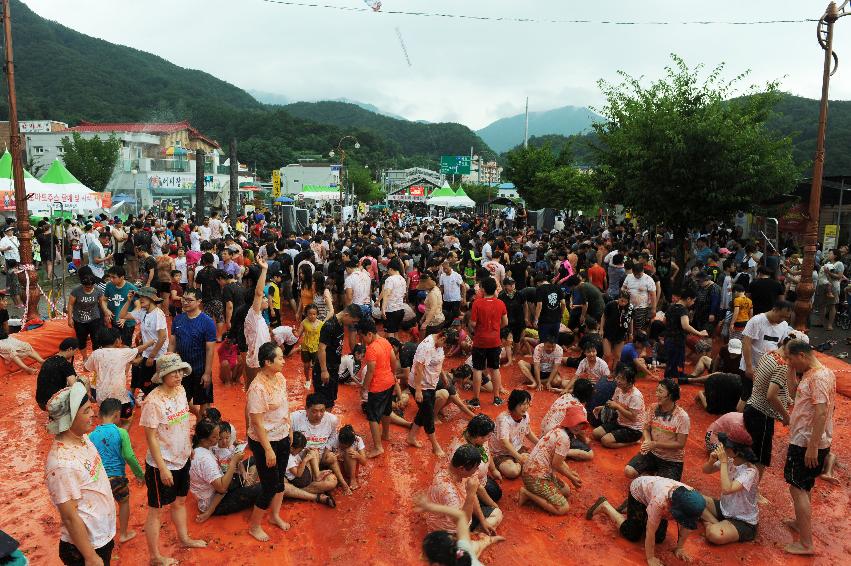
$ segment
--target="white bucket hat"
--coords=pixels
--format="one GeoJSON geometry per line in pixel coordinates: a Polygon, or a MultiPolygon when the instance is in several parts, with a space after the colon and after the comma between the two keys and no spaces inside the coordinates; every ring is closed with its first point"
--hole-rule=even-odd
{"type": "Polygon", "coordinates": [[[163,355],[156,360],[156,372],[151,379],[152,383],[161,384],[164,376],[176,371],[182,371],[182,377],[188,376],[191,372],[191,367],[188,363],[184,362],[178,354],[174,353],[169,353],[163,355]]]}
{"type": "Polygon", "coordinates": [[[69,430],[83,402],[87,397],[87,387],[81,382],[75,382],[72,386],[64,388],[53,395],[46,404],[49,419],[47,425],[47,429],[51,434],[56,435],[69,430]]]}

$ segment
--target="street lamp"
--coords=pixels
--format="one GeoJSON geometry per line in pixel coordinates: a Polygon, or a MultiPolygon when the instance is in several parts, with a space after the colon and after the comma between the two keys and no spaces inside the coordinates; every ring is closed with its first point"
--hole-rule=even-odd
{"type": "Polygon", "coordinates": [[[825,142],[830,78],[836,71],[838,64],[838,57],[833,50],[833,36],[834,24],[839,18],[849,15],[848,5],[851,0],[845,0],[839,8],[834,1],[829,4],[824,14],[819,20],[817,30],[817,39],[824,52],[823,76],[815,158],[813,166],[812,182],[809,203],[809,211],[804,238],[804,252],[800,283],[797,288],[797,300],[795,306],[795,327],[800,330],[806,330],[811,309],[810,301],[814,290],[812,275],[816,250],[817,246],[825,150],[825,142]]]}
{"type": "Polygon", "coordinates": [[[341,215],[342,213],[342,208],[344,204],[343,187],[343,171],[345,167],[346,152],[343,146],[343,142],[347,140],[354,140],[354,149],[359,149],[360,145],[357,139],[351,135],[343,136],[338,143],[336,148],[329,151],[328,155],[332,158],[339,154],[340,156],[340,176],[338,184],[339,184],[339,197],[341,209],[341,215]]]}

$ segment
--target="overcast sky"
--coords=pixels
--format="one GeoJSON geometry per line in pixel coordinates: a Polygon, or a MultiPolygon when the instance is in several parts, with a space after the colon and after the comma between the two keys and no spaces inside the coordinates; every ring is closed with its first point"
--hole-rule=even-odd
{"type": "MultiPolygon", "coordinates": [[[[815,40],[815,22],[766,25],[625,25],[499,22],[347,11],[284,5],[260,0],[209,0],[190,2],[170,0],[24,0],[36,13],[91,36],[151,52],[181,66],[200,69],[242,88],[278,93],[294,100],[347,98],[377,105],[380,109],[412,119],[456,121],[478,129],[498,118],[522,112],[526,95],[533,111],[568,105],[593,105],[601,103],[597,79],[616,79],[617,69],[651,78],[660,77],[672,51],[682,55],[689,64],[726,62],[729,77],[751,69],[751,84],[780,79],[784,90],[816,99],[820,92],[822,52],[815,40]],[[395,28],[399,28],[412,64],[408,66],[395,28]]],[[[683,22],[699,20],[740,21],[819,18],[828,0],[717,0],[710,2],[647,0],[614,3],[582,0],[384,0],[382,9],[516,18],[683,22]]],[[[838,22],[835,46],[841,65],[832,85],[831,98],[851,99],[851,18],[838,22]]],[[[333,6],[365,7],[363,0],[316,0],[333,6]]]]}

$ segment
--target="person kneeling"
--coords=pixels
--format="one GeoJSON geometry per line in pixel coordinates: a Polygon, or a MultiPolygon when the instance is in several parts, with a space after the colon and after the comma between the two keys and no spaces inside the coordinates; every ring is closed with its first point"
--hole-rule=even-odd
{"type": "Polygon", "coordinates": [[[633,480],[630,485],[626,515],[619,513],[604,497],[600,497],[586,513],[586,519],[591,520],[595,514],[602,513],[618,526],[621,536],[632,542],[640,542],[644,538],[645,554],[648,566],[662,566],[661,562],[655,555],[655,546],[665,541],[667,529],[667,521],[670,517],[676,521],[679,531],[674,555],[681,560],[691,561],[684,548],[684,544],[691,532],[697,528],[698,521],[707,506],[702,493],[678,481],[657,476],[643,476],[633,480]]]}
{"type": "Polygon", "coordinates": [[[710,455],[709,459],[703,466],[704,473],[714,473],[720,470],[721,486],[721,499],[706,497],[706,508],[703,517],[706,527],[706,538],[708,542],[718,545],[755,540],[759,511],[757,503],[759,479],[759,472],[755,465],[758,460],[757,456],[749,446],[735,442],[721,431],[717,436],[720,443],[710,455]]]}
{"type": "Polygon", "coordinates": [[[567,498],[571,489],[557,477],[557,473],[563,475],[577,488],[581,487],[582,482],[578,474],[567,466],[566,458],[571,448],[571,435],[583,425],[587,425],[584,407],[577,405],[568,408],[560,426],[551,430],[542,437],[533,449],[523,466],[522,476],[524,487],[520,488],[519,500],[520,506],[530,500],[549,513],[557,515],[565,515],[570,507],[567,498]]]}

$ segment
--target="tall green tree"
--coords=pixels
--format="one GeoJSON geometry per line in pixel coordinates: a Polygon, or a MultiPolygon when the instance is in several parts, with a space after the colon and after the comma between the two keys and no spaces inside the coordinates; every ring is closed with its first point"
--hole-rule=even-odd
{"type": "Polygon", "coordinates": [[[557,156],[548,142],[536,147],[531,145],[526,148],[519,147],[509,152],[506,156],[507,165],[503,173],[504,177],[514,183],[520,195],[530,209],[551,208],[578,210],[586,209],[600,202],[601,192],[593,182],[590,174],[583,172],[574,165],[570,143],[564,144],[557,156]]]}
{"type": "Polygon", "coordinates": [[[751,211],[774,196],[790,192],[799,178],[799,171],[793,160],[791,139],[768,131],[765,125],[781,96],[777,84],[771,83],[761,89],[750,87],[743,97],[736,98],[738,87],[746,73],[726,82],[721,77],[724,66],[719,65],[702,78],[702,66],[691,70],[681,58],[672,54],[673,64],[666,68],[666,76],[647,85],[621,71],[623,82],[615,85],[599,81],[606,103],[599,112],[606,120],[593,126],[600,140],[595,147],[598,178],[608,201],[628,207],[647,223],[664,223],[681,236],[689,228],[713,220],[729,220],[739,211],[751,211]]]}
{"type": "Polygon", "coordinates": [[[104,191],[112,175],[119,156],[121,141],[112,134],[106,141],[97,136],[87,140],[78,133],[73,132],[72,138],[64,137],[61,141],[64,151],[63,159],[66,167],[81,183],[94,190],[100,192],[104,191]]]}

